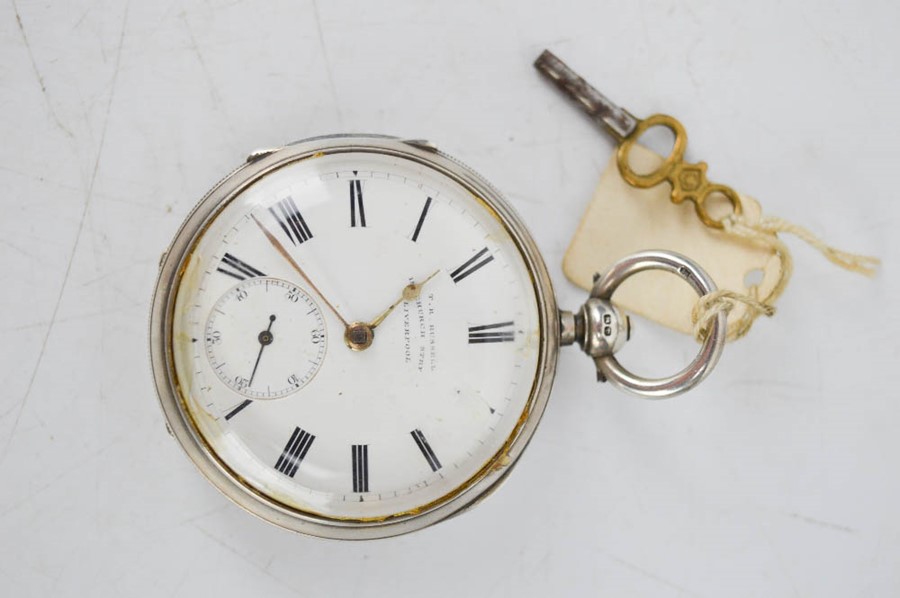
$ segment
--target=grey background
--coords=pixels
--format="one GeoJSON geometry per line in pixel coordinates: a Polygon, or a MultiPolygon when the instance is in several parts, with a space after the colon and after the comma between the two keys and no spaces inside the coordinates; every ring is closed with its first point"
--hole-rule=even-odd
{"type": "MultiPolygon", "coordinates": [[[[15,1],[0,5],[0,268],[0,592],[5,596],[455,596],[883,596],[900,594],[900,405],[892,375],[898,366],[896,165],[899,159],[897,2],[452,2],[15,1]],[[537,77],[529,63],[548,46],[638,116],[664,111],[682,119],[691,135],[690,157],[709,161],[712,177],[760,199],[766,211],[800,222],[842,248],[883,256],[886,267],[873,282],[838,270],[794,240],[797,272],[775,318],[758,324],[747,339],[728,347],[712,379],[688,396],[660,404],[642,401],[594,384],[590,363],[574,349],[563,352],[553,397],[535,439],[506,486],[472,513],[407,537],[359,544],[313,540],[265,525],[231,505],[200,477],[165,430],[148,369],[147,319],[158,259],[183,217],[208,188],[252,149],[333,132],[376,132],[430,139],[492,180],[519,210],[546,256],[562,306],[577,306],[585,296],[560,273],[562,254],[614,145],[537,77]]],[[[685,363],[695,349],[691,341],[643,322],[623,359],[649,373],[661,373],[685,363]]]]}

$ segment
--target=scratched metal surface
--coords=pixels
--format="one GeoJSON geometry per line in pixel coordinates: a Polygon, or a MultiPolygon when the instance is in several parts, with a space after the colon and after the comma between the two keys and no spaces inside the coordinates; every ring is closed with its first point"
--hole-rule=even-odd
{"type": "MultiPolygon", "coordinates": [[[[883,596],[900,594],[900,405],[893,376],[898,364],[896,163],[900,162],[898,4],[660,2],[401,3],[332,1],[34,2],[14,0],[0,6],[0,269],[0,592],[5,596],[336,596],[473,595],[496,596],[883,596]],[[327,542],[288,534],[241,513],[203,481],[165,432],[148,371],[146,320],[158,257],[183,217],[205,190],[253,148],[329,132],[380,132],[431,139],[483,173],[511,198],[543,248],[564,306],[575,306],[583,297],[559,272],[562,253],[613,145],[532,71],[531,60],[547,46],[636,115],[667,111],[687,124],[695,157],[709,160],[712,177],[758,197],[770,212],[804,223],[841,247],[886,257],[886,269],[872,282],[840,271],[792,240],[798,271],[775,320],[760,323],[748,339],[728,348],[713,378],[691,395],[664,403],[644,403],[593,383],[590,363],[573,350],[564,352],[554,396],[534,441],[506,486],[472,513],[411,536],[372,543],[327,542]]],[[[643,324],[626,359],[659,373],[686,361],[694,347],[687,340],[643,324]]]]}

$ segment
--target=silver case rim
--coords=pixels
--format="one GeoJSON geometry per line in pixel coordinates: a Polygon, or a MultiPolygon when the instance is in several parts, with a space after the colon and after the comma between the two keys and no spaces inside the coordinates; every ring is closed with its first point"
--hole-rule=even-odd
{"type": "MultiPolygon", "coordinates": [[[[190,213],[180,227],[162,260],[152,302],[150,325],[151,365],[158,397],[171,434],[176,439],[203,476],[235,504],[263,520],[289,530],[325,538],[358,540],[392,537],[427,527],[474,506],[497,488],[516,463],[532,437],[544,412],[555,375],[559,350],[559,316],[550,278],[537,246],[521,219],[495,188],[467,166],[441,152],[429,152],[398,139],[377,135],[336,135],[299,141],[237,168],[212,188],[190,213]],[[496,463],[477,481],[455,496],[423,512],[372,522],[346,521],[320,517],[291,509],[247,487],[223,467],[196,431],[181,407],[171,364],[171,321],[180,269],[184,259],[210,220],[223,206],[256,180],[281,167],[319,152],[332,153],[350,151],[372,151],[415,160],[454,179],[484,201],[497,213],[516,242],[533,277],[542,329],[539,363],[531,398],[531,410],[525,422],[512,439],[507,452],[508,462],[504,465],[496,463]]],[[[499,452],[493,459],[501,459],[499,452]]]]}

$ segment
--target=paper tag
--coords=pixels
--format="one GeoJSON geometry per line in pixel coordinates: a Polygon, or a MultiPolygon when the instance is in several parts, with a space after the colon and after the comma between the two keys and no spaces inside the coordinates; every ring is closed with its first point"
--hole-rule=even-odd
{"type": "MultiPolygon", "coordinates": [[[[756,284],[758,296],[765,298],[777,283],[779,276],[779,260],[771,250],[723,234],[702,224],[691,201],[676,205],[670,201],[670,186],[664,183],[649,189],[637,189],[627,184],[621,177],[613,154],[601,177],[593,198],[586,211],[564,257],[563,268],[567,278],[588,291],[593,285],[593,273],[603,272],[616,261],[640,250],[663,249],[678,252],[697,262],[712,278],[719,288],[745,294],[756,284]]],[[[615,293],[614,302],[623,309],[687,334],[692,332],[691,312],[698,299],[697,294],[680,278],[664,272],[650,271],[628,279],[615,293]]],[[[662,156],[636,144],[630,154],[630,163],[637,172],[650,172],[663,162],[662,156]]],[[[740,195],[745,218],[750,223],[758,222],[761,212],[759,202],[747,196],[740,195]]],[[[738,303],[729,316],[729,322],[741,316],[747,307],[738,303]]]]}

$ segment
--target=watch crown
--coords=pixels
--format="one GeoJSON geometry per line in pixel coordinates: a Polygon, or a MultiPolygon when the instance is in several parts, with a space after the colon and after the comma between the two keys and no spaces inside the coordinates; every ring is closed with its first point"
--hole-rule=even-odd
{"type": "Polygon", "coordinates": [[[579,343],[587,354],[595,358],[611,355],[620,349],[629,336],[628,318],[608,300],[590,297],[575,316],[577,330],[579,319],[581,322],[582,336],[579,343]]]}

